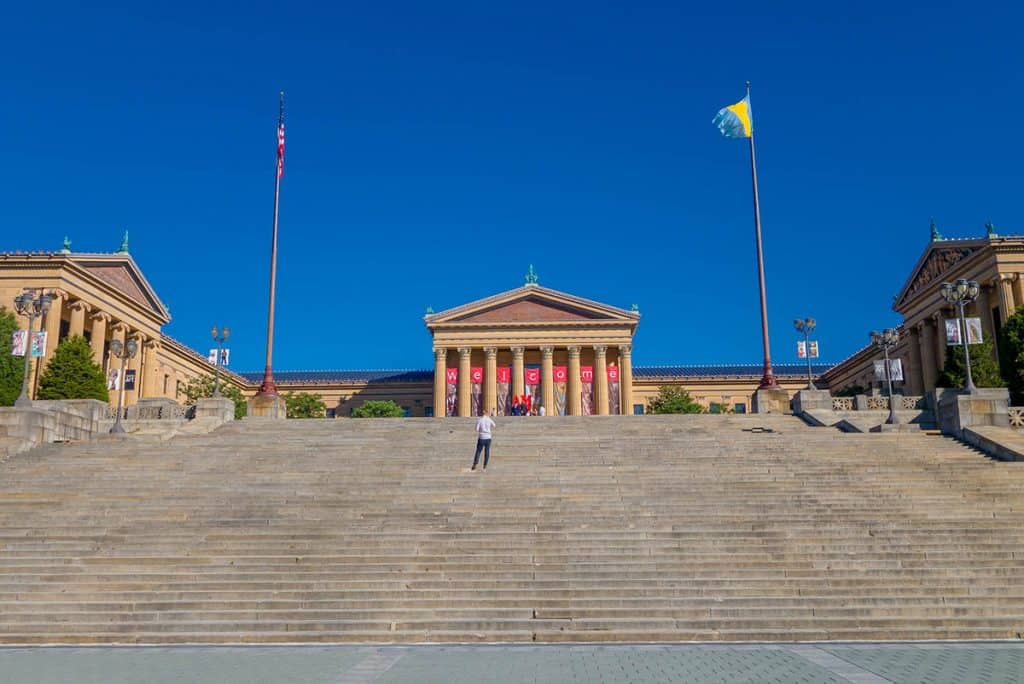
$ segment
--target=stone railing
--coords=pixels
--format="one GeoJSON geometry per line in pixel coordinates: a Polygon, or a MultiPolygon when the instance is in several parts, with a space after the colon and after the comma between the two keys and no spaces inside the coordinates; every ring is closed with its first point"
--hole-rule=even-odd
{"type": "Polygon", "coordinates": [[[889,410],[889,397],[883,396],[867,396],[866,401],[866,408],[869,410],[889,410]]]}
{"type": "Polygon", "coordinates": [[[1008,415],[1010,427],[1015,428],[1024,428],[1024,407],[1008,407],[1008,415]]]}
{"type": "MultiPolygon", "coordinates": [[[[196,405],[183,405],[168,402],[164,404],[138,405],[122,408],[122,420],[190,420],[195,417],[196,405]]],[[[117,407],[107,407],[105,418],[112,421],[117,419],[117,407]]]]}
{"type": "Polygon", "coordinates": [[[832,410],[837,411],[851,411],[856,409],[854,397],[832,397],[832,410]]]}

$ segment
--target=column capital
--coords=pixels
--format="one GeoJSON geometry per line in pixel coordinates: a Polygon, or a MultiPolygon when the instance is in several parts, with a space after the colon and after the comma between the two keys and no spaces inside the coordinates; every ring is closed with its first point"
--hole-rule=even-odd
{"type": "Polygon", "coordinates": [[[541,346],[540,349],[543,358],[549,358],[553,357],[554,350],[553,346],[541,346]]]}
{"type": "Polygon", "coordinates": [[[102,311],[96,311],[90,316],[90,320],[95,321],[109,322],[113,319],[110,315],[102,311]]]}
{"type": "Polygon", "coordinates": [[[442,361],[446,359],[448,349],[443,347],[439,347],[434,349],[435,360],[440,360],[442,361]]]}
{"type": "MultiPolygon", "coordinates": [[[[127,324],[121,321],[111,323],[111,331],[116,334],[123,332],[127,335],[129,328],[127,324]]],[[[93,318],[97,318],[99,317],[94,315],[93,318]]],[[[109,319],[109,315],[107,318],[109,319]]]]}
{"type": "Polygon", "coordinates": [[[92,308],[90,304],[80,299],[72,300],[68,305],[71,310],[79,310],[85,313],[89,312],[92,308]]]}
{"type": "Polygon", "coordinates": [[[511,350],[514,356],[521,358],[524,354],[525,348],[521,346],[512,346],[511,350]]]}
{"type": "Polygon", "coordinates": [[[144,341],[143,345],[145,350],[152,351],[156,351],[161,349],[162,345],[160,340],[154,339],[149,339],[144,341]]]}
{"type": "Polygon", "coordinates": [[[69,293],[63,289],[57,288],[52,288],[48,293],[54,298],[68,299],[69,293]]]}
{"type": "Polygon", "coordinates": [[[621,344],[623,345],[618,345],[618,349],[621,354],[631,354],[631,350],[632,348],[631,344],[621,344]]]}
{"type": "Polygon", "coordinates": [[[581,347],[577,345],[567,347],[568,353],[570,357],[579,357],[581,349],[581,347]]]}
{"type": "Polygon", "coordinates": [[[137,340],[140,344],[144,344],[149,338],[145,333],[141,331],[136,330],[131,332],[129,336],[137,340]]]}
{"type": "Polygon", "coordinates": [[[484,347],[483,351],[484,351],[486,358],[489,360],[496,357],[498,351],[496,347],[484,347]]]}
{"type": "Polygon", "coordinates": [[[607,349],[607,345],[600,344],[602,345],[594,345],[594,349],[595,353],[602,355],[606,353],[607,349]]]}
{"type": "Polygon", "coordinates": [[[1014,281],[1020,275],[1015,273],[998,273],[998,279],[1002,282],[1010,283],[1014,281]]]}
{"type": "Polygon", "coordinates": [[[473,348],[467,347],[459,347],[458,352],[462,358],[468,358],[471,354],[473,348]]]}

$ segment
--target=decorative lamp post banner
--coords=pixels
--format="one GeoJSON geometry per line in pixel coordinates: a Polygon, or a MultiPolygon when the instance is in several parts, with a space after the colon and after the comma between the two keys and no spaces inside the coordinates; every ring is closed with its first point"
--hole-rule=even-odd
{"type": "Polygon", "coordinates": [[[800,360],[806,358],[807,354],[806,344],[804,340],[797,340],[797,356],[800,360]]]}
{"type": "Polygon", "coordinates": [[[810,358],[819,358],[819,351],[818,342],[813,340],[809,342],[809,348],[808,350],[810,358]]]}
{"type": "Polygon", "coordinates": [[[471,415],[478,416],[483,415],[483,404],[482,389],[484,370],[482,367],[473,367],[470,369],[471,389],[471,415]]]}
{"type": "Polygon", "coordinates": [[[582,395],[581,397],[582,415],[594,415],[593,396],[593,385],[594,375],[592,366],[581,366],[580,370],[581,388],[582,395]]]}
{"type": "Polygon", "coordinates": [[[568,368],[565,366],[553,366],[554,395],[555,399],[555,415],[566,415],[567,409],[566,393],[568,376],[568,368]]]}
{"type": "Polygon", "coordinates": [[[532,413],[534,407],[539,405],[540,381],[540,368],[536,366],[524,367],[524,382],[526,394],[526,402],[528,412],[532,413]]]}
{"type": "MultiPolygon", "coordinates": [[[[968,336],[968,344],[981,344],[983,339],[981,319],[978,317],[965,318],[968,336]]],[[[960,323],[959,319],[945,319],[946,337],[946,341],[947,345],[961,345],[962,341],[960,323]]]]}
{"type": "Polygon", "coordinates": [[[134,390],[135,388],[136,373],[135,369],[127,369],[125,372],[125,390],[134,390]]]}
{"type": "Polygon", "coordinates": [[[511,367],[496,367],[497,401],[497,413],[504,416],[511,415],[511,367]]]}
{"type": "Polygon", "coordinates": [[[450,417],[454,417],[458,415],[458,401],[457,396],[458,374],[458,367],[446,368],[446,393],[445,397],[446,403],[446,416],[450,417]]]}
{"type": "Polygon", "coordinates": [[[608,390],[608,407],[609,415],[618,415],[620,412],[620,375],[618,366],[609,365],[607,368],[608,390]]]}
{"type": "MultiPolygon", "coordinates": [[[[23,330],[17,330],[12,333],[11,355],[24,357],[26,345],[27,332],[23,330]]],[[[32,334],[31,356],[36,358],[44,356],[46,347],[47,335],[46,331],[39,331],[32,334]]]]}
{"type": "MultiPolygon", "coordinates": [[[[892,382],[903,382],[904,379],[901,359],[897,358],[890,358],[889,363],[890,375],[892,382]]],[[[884,382],[886,381],[885,364],[885,360],[877,360],[873,362],[875,379],[884,382]]]]}

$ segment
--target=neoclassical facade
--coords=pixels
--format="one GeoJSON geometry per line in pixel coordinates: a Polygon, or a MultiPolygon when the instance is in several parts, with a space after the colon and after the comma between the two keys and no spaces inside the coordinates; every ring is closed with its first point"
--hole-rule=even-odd
{"type": "MultiPolygon", "coordinates": [[[[957,318],[956,310],[940,296],[940,284],[962,278],[977,281],[981,289],[978,299],[966,307],[966,316],[980,318],[985,339],[993,342],[993,352],[998,360],[998,339],[1003,323],[1024,301],[1024,236],[1000,236],[990,224],[986,228],[986,235],[978,238],[944,239],[933,224],[931,239],[895,298],[892,308],[904,318],[899,327],[901,342],[889,355],[901,359],[904,370],[903,394],[920,395],[935,389],[938,376],[945,363],[947,347],[946,321],[957,318]]],[[[834,392],[853,386],[868,388],[880,385],[874,376],[874,361],[882,359],[881,352],[868,345],[824,373],[823,379],[834,392]]]]}

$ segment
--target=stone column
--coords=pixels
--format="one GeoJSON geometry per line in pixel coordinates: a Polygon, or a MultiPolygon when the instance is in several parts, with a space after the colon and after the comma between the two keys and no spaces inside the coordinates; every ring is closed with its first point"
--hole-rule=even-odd
{"type": "Polygon", "coordinates": [[[620,391],[621,405],[620,413],[623,415],[632,415],[633,411],[632,380],[631,349],[631,345],[619,345],[619,352],[620,391]]]}
{"type": "Polygon", "coordinates": [[[568,368],[568,414],[574,416],[578,416],[582,415],[582,406],[580,368],[580,346],[568,346],[568,357],[569,361],[568,368]]]}
{"type": "Polygon", "coordinates": [[[85,324],[85,316],[91,307],[82,300],[76,300],[69,305],[70,312],[69,331],[69,336],[84,336],[85,324]]]}
{"type": "Polygon", "coordinates": [[[140,396],[140,398],[147,398],[159,396],[162,392],[157,375],[158,370],[157,359],[157,354],[160,344],[158,340],[149,340],[143,345],[141,353],[144,355],[142,370],[143,374],[140,396]]]}
{"type": "Polygon", "coordinates": [[[55,290],[51,293],[52,297],[51,306],[45,317],[45,331],[47,335],[46,347],[43,360],[42,369],[46,367],[52,359],[57,346],[59,342],[60,328],[62,317],[63,307],[67,294],[59,290],[55,290]]]}
{"type": "Polygon", "coordinates": [[[442,418],[446,416],[446,368],[447,348],[438,348],[434,350],[435,356],[433,410],[435,418],[442,418]]]}
{"type": "MultiPolygon", "coordinates": [[[[116,368],[120,374],[117,389],[111,390],[110,395],[111,402],[116,406],[118,401],[118,396],[124,384],[124,373],[121,373],[121,360],[116,357],[109,352],[105,367],[108,371],[116,368]]],[[[118,322],[110,325],[111,341],[116,340],[120,341],[122,344],[126,341],[128,329],[124,323],[118,322]]],[[[124,405],[128,406],[128,394],[125,390],[125,394],[124,405]]],[[[126,364],[125,373],[128,367],[126,364]]]]}
{"type": "Polygon", "coordinates": [[[1014,278],[1013,274],[1001,274],[998,279],[999,298],[1002,324],[1004,325],[1009,317],[1014,313],[1016,306],[1013,288],[1013,284],[1014,278]]]}
{"type": "Polygon", "coordinates": [[[982,321],[983,333],[983,337],[991,341],[993,359],[998,361],[998,341],[996,337],[995,323],[992,311],[992,305],[996,286],[991,283],[981,285],[980,292],[975,305],[978,311],[982,321]]]}
{"type": "Polygon", "coordinates": [[[133,389],[126,389],[125,396],[125,404],[126,406],[135,404],[141,395],[142,384],[145,371],[144,362],[146,335],[137,331],[133,331],[127,336],[136,342],[137,346],[137,350],[136,355],[127,361],[125,372],[125,377],[127,377],[129,371],[134,371],[135,379],[133,389]]]}
{"type": "Polygon", "coordinates": [[[608,387],[606,357],[607,345],[594,345],[595,358],[594,369],[596,383],[595,400],[597,404],[597,415],[609,415],[608,396],[608,387]]]}
{"type": "Polygon", "coordinates": [[[1013,280],[1012,285],[1014,300],[1016,306],[1024,306],[1024,274],[1017,273],[1012,276],[1013,280]]]}
{"type": "Polygon", "coordinates": [[[513,393],[514,396],[521,396],[525,393],[524,382],[524,356],[525,348],[520,346],[511,348],[513,355],[512,377],[513,393]]]}
{"type": "Polygon", "coordinates": [[[935,389],[937,373],[937,368],[935,356],[934,328],[927,319],[918,324],[918,339],[920,351],[923,391],[927,392],[935,389]]]}
{"type": "Polygon", "coordinates": [[[93,352],[93,359],[102,369],[106,370],[105,345],[107,324],[110,320],[109,314],[101,312],[96,312],[90,317],[91,325],[91,337],[90,342],[93,352]]]}
{"type": "Polygon", "coordinates": [[[923,394],[923,387],[921,361],[920,331],[916,327],[909,330],[909,338],[907,342],[907,348],[909,357],[908,366],[905,370],[905,383],[906,393],[915,396],[923,394]]]}
{"type": "Polygon", "coordinates": [[[461,417],[469,417],[471,414],[471,381],[470,375],[471,371],[471,348],[462,347],[458,348],[459,356],[458,399],[458,415],[461,417]]]}
{"type": "Polygon", "coordinates": [[[485,415],[490,415],[497,407],[497,380],[496,376],[497,362],[497,347],[484,347],[485,356],[484,397],[484,411],[485,415]]]}
{"type": "Polygon", "coordinates": [[[932,315],[932,319],[934,330],[933,342],[934,342],[935,356],[936,378],[938,370],[944,368],[946,351],[946,338],[945,323],[946,313],[943,309],[932,315]]]}
{"type": "Polygon", "coordinates": [[[541,376],[542,392],[542,405],[547,416],[555,416],[553,365],[553,347],[549,346],[541,346],[542,362],[541,376]]]}

